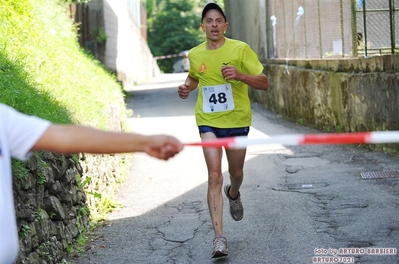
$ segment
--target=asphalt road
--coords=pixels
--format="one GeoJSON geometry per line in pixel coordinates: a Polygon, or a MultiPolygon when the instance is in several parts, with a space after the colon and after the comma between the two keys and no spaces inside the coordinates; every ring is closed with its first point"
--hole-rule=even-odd
{"type": "MultiPolygon", "coordinates": [[[[325,146],[304,146],[286,147],[279,145],[260,145],[248,147],[244,182],[240,191],[245,211],[243,221],[233,222],[228,212],[228,201],[224,205],[224,229],[230,252],[228,257],[217,259],[210,258],[213,233],[206,201],[207,175],[201,149],[197,147],[186,147],[178,156],[167,162],[157,160],[142,154],[134,154],[133,165],[126,182],[122,185],[117,197],[124,207],[111,214],[106,226],[97,229],[87,251],[74,259],[74,263],[225,263],[391,263],[399,263],[399,178],[363,179],[361,173],[370,172],[399,171],[399,156],[370,151],[357,145],[325,146]]],[[[129,120],[132,130],[143,134],[165,133],[175,135],[184,142],[198,141],[199,137],[193,114],[196,92],[186,100],[181,100],[177,94],[177,85],[182,83],[186,74],[163,75],[147,84],[139,86],[129,92],[128,107],[132,109],[134,116],[129,120]]],[[[281,117],[253,104],[253,124],[251,128],[250,137],[303,133],[321,133],[285,120],[281,117]]],[[[227,166],[224,162],[225,180],[228,181],[227,166]]]]}

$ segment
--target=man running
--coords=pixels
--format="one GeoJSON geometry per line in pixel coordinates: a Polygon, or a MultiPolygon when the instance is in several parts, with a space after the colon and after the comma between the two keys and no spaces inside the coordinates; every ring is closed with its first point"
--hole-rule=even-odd
{"type": "MultiPolygon", "coordinates": [[[[236,136],[248,136],[252,116],[248,91],[248,86],[261,90],[267,90],[269,86],[268,78],[263,73],[263,67],[254,51],[246,43],[236,40],[226,38],[224,34],[228,26],[224,12],[216,3],[208,3],[202,11],[201,28],[206,33],[206,41],[191,49],[189,53],[190,69],[184,84],[178,86],[178,93],[181,99],[186,99],[191,91],[199,88],[195,111],[196,120],[202,140],[236,136]]],[[[216,258],[228,255],[227,241],[223,233],[222,217],[223,213],[223,198],[222,194],[223,178],[221,162],[223,153],[221,149],[211,148],[204,148],[203,151],[208,171],[208,183],[207,200],[215,236],[213,242],[212,257],[216,258]]],[[[243,217],[243,209],[239,190],[243,180],[243,171],[246,149],[225,149],[228,165],[228,170],[230,177],[230,184],[224,185],[224,192],[230,203],[230,214],[235,221],[240,221],[243,217]]]]}

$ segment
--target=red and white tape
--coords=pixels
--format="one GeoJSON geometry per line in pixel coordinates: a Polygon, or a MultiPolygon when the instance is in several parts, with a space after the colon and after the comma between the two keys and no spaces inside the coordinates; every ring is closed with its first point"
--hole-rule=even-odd
{"type": "Polygon", "coordinates": [[[327,144],[371,144],[394,143],[399,143],[399,131],[379,131],[377,132],[340,133],[338,134],[331,133],[321,134],[302,134],[282,135],[265,138],[249,138],[244,136],[223,138],[209,140],[205,140],[198,142],[186,143],[185,146],[200,146],[206,148],[220,148],[225,147],[231,149],[237,149],[246,148],[247,146],[254,145],[280,144],[286,146],[304,145],[327,144]]]}
{"type": "Polygon", "coordinates": [[[184,54],[185,53],[181,53],[177,54],[165,55],[159,56],[155,56],[154,59],[156,60],[160,59],[164,59],[176,57],[183,56],[184,54]]]}

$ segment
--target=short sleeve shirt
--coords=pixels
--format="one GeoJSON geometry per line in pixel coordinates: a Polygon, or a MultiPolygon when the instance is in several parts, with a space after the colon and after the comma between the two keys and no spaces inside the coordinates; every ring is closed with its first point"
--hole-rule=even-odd
{"type": "Polygon", "coordinates": [[[12,176],[11,167],[11,156],[23,160],[28,159],[29,151],[50,125],[50,122],[36,117],[22,114],[10,107],[0,103],[0,263],[14,263],[17,257],[19,248],[17,227],[13,196],[12,176]]]}
{"type": "Polygon", "coordinates": [[[225,38],[225,42],[223,46],[215,50],[207,50],[205,42],[190,50],[188,57],[190,62],[189,76],[199,81],[198,94],[195,111],[196,121],[198,126],[205,125],[220,128],[226,128],[245,127],[251,125],[252,117],[250,102],[248,95],[248,85],[242,82],[234,80],[226,81],[222,75],[221,68],[228,65],[233,66],[242,73],[250,75],[258,75],[262,73],[263,67],[254,51],[245,43],[241,41],[225,38]]]}

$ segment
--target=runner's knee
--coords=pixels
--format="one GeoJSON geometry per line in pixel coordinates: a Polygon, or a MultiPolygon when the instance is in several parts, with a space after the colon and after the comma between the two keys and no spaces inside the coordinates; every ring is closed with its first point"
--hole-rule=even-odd
{"type": "Polygon", "coordinates": [[[229,173],[232,178],[242,178],[243,176],[243,169],[241,168],[237,168],[239,169],[229,169],[229,173]]]}
{"type": "Polygon", "coordinates": [[[219,172],[210,172],[208,178],[208,185],[211,187],[217,187],[222,185],[223,183],[223,175],[219,172]]]}

